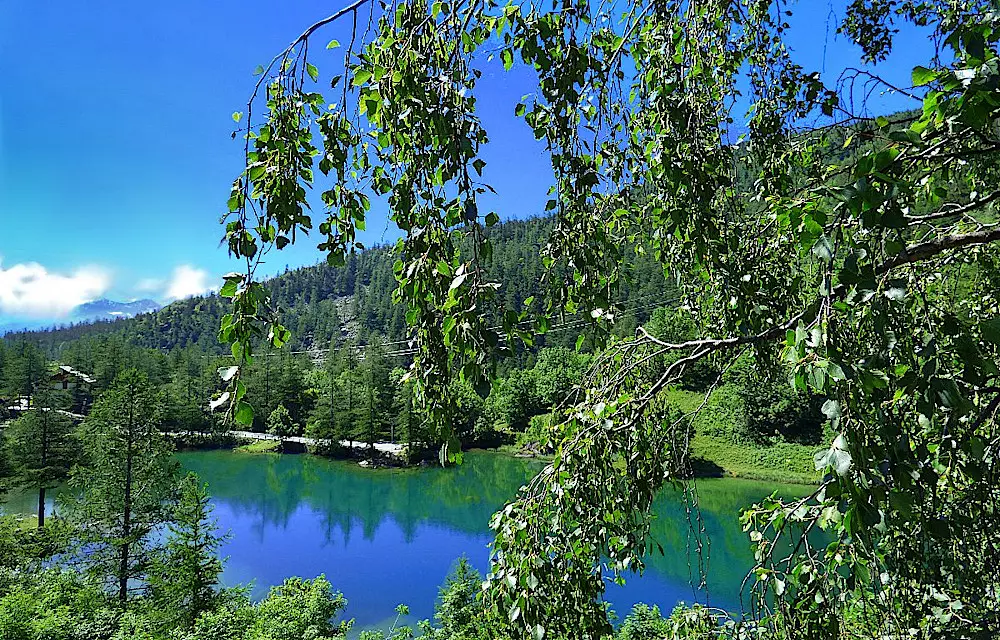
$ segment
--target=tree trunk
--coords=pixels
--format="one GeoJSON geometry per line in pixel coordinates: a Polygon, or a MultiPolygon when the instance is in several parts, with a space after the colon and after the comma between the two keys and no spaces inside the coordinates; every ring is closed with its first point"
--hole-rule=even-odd
{"type": "MultiPolygon", "coordinates": [[[[118,599],[124,610],[126,606],[128,592],[129,566],[129,539],[131,534],[132,488],[132,471],[134,454],[133,450],[134,420],[132,413],[132,401],[130,397],[129,404],[129,413],[127,425],[125,461],[126,465],[124,478],[125,484],[123,494],[123,542],[120,553],[119,572],[119,588],[118,599]]],[[[135,393],[130,388],[130,394],[135,393]]]]}
{"type": "Polygon", "coordinates": [[[351,453],[353,454],[354,435],[355,428],[353,416],[353,406],[352,402],[353,380],[348,379],[348,395],[347,399],[349,423],[349,445],[351,453]]]}
{"type": "Polygon", "coordinates": [[[122,545],[120,553],[119,576],[119,587],[118,598],[123,610],[126,606],[128,593],[128,571],[129,543],[127,541],[122,545]]]}
{"type": "Polygon", "coordinates": [[[38,515],[37,520],[39,530],[45,527],[45,502],[46,488],[43,486],[39,487],[38,500],[38,515]]]}

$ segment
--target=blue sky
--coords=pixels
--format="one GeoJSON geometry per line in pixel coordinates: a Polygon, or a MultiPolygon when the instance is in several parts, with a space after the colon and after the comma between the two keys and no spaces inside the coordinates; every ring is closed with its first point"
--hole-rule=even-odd
{"type": "MultiPolygon", "coordinates": [[[[99,297],[172,299],[203,291],[217,284],[219,275],[233,267],[218,242],[221,232],[218,220],[241,161],[241,143],[231,139],[233,111],[243,111],[256,65],[265,63],[310,23],[332,11],[334,4],[311,0],[177,0],[166,4],[115,0],[4,0],[0,5],[0,229],[0,322],[29,317],[58,320],[76,304],[99,297]]],[[[518,66],[506,74],[494,63],[478,88],[480,115],[493,141],[484,153],[485,178],[500,194],[480,208],[496,210],[504,219],[540,213],[551,176],[547,158],[524,124],[512,116],[513,105],[532,88],[532,72],[518,66]]],[[[828,14],[842,3],[808,2],[798,5],[793,44],[805,65],[834,75],[857,54],[826,25],[828,14]]],[[[930,43],[920,34],[907,31],[883,72],[906,85],[915,54],[925,58],[930,43]]],[[[266,271],[315,263],[320,257],[308,242],[273,257],[266,271]]],[[[396,239],[383,211],[376,211],[362,240],[367,244],[396,239]]],[[[322,72],[327,39],[347,40],[346,23],[321,33],[312,51],[322,72]]],[[[887,109],[904,105],[888,97],[887,109]]]]}

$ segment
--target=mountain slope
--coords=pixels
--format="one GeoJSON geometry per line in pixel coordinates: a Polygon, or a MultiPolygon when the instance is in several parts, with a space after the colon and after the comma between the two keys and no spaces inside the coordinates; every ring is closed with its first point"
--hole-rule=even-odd
{"type": "MultiPolygon", "coordinates": [[[[345,267],[336,268],[323,264],[288,271],[266,282],[274,301],[281,310],[284,323],[293,333],[292,349],[326,348],[332,340],[356,339],[365,342],[374,334],[398,341],[406,336],[405,307],[392,302],[392,295],[396,285],[393,271],[395,257],[390,247],[377,247],[349,256],[345,267]]],[[[180,347],[197,346],[207,352],[221,353],[225,349],[218,343],[217,332],[222,315],[228,312],[229,301],[210,295],[175,302],[153,313],[145,313],[129,319],[100,319],[95,322],[50,330],[24,332],[7,336],[14,340],[25,338],[37,343],[55,357],[66,344],[90,336],[116,334],[137,345],[167,351],[180,347]]],[[[501,283],[497,304],[504,308],[520,309],[523,300],[533,296],[540,300],[543,296],[543,268],[541,254],[552,226],[552,218],[533,218],[521,221],[509,221],[490,230],[493,247],[492,259],[485,265],[490,278],[501,283]]],[[[639,308],[632,322],[624,319],[622,331],[634,330],[634,321],[642,322],[670,289],[661,269],[651,258],[636,258],[632,264],[632,282],[624,289],[622,301],[626,308],[639,308]]],[[[565,332],[549,341],[573,345],[576,336],[565,332]]]]}

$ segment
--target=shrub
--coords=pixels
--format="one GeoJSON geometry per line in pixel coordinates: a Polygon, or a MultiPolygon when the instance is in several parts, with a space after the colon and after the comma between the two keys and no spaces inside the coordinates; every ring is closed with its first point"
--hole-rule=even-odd
{"type": "Polygon", "coordinates": [[[293,423],[290,413],[283,404],[279,404],[272,412],[269,416],[266,424],[268,433],[282,437],[296,436],[301,435],[301,430],[299,426],[293,423]]]}

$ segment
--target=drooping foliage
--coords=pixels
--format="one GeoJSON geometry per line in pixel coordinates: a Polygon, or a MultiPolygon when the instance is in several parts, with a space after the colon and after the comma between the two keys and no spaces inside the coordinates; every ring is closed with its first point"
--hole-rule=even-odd
{"type": "MultiPolygon", "coordinates": [[[[251,362],[260,339],[278,348],[290,338],[255,275],[261,256],[287,245],[314,226],[306,189],[321,187],[320,249],[332,264],[344,264],[374,198],[386,197],[391,218],[402,231],[395,273],[415,353],[411,374],[418,403],[442,442],[441,461],[457,460],[451,417],[461,414],[455,379],[484,391],[501,355],[547,330],[563,312],[591,317],[591,339],[605,346],[576,401],[555,427],[560,441],[552,464],[496,517],[493,565],[484,597],[512,636],[599,637],[610,629],[600,598],[607,580],[643,566],[652,498],[663,483],[687,477],[690,420],[662,395],[705,361],[720,379],[745,352],[760,362],[785,361],[796,390],[817,397],[836,437],[816,465],[829,472],[820,490],[803,501],[763,503],[743,516],[760,561],[751,581],[750,615],[737,624],[776,637],[832,637],[866,633],[926,637],[982,637],[997,629],[997,436],[998,316],[995,222],[1000,16],[987,0],[903,2],[857,0],[847,5],[839,32],[856,44],[864,70],[848,70],[837,82],[799,64],[790,45],[786,3],[661,0],[610,5],[571,0],[537,4],[365,2],[361,0],[307,29],[263,74],[246,113],[246,169],[233,186],[225,240],[247,269],[227,276],[221,292],[233,305],[220,330],[241,367],[251,362]],[[555,174],[548,208],[556,217],[544,254],[545,299],[530,318],[513,308],[492,326],[476,311],[503,291],[481,268],[492,247],[484,231],[498,218],[477,208],[485,133],[475,114],[479,62],[489,47],[508,70],[517,60],[535,69],[538,91],[511,108],[547,147],[555,174]],[[639,329],[633,338],[609,340],[630,251],[648,252],[678,284],[693,335],[671,339],[639,329]],[[332,79],[334,100],[312,89],[321,76],[310,42],[324,25],[370,10],[374,27],[356,34],[332,79]],[[877,75],[901,24],[924,34],[937,46],[929,59],[911,60],[912,87],[895,87],[877,75]],[[896,91],[914,110],[890,118],[870,115],[865,90],[896,91]],[[788,557],[771,557],[775,537],[796,532],[801,542],[788,557]],[[815,549],[804,532],[826,528],[834,542],[815,549]]],[[[231,415],[252,417],[239,374],[232,380],[231,415]]]]}

